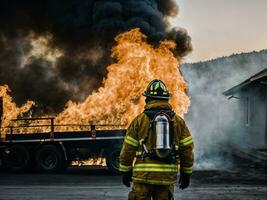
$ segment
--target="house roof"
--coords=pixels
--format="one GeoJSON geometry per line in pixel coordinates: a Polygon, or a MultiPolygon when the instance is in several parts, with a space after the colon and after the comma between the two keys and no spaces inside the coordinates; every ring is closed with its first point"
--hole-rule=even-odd
{"type": "Polygon", "coordinates": [[[223,95],[227,96],[231,95],[235,93],[241,89],[251,84],[256,81],[265,77],[267,77],[267,68],[263,70],[252,76],[246,80],[235,86],[231,88],[224,92],[223,91],[223,95]]]}

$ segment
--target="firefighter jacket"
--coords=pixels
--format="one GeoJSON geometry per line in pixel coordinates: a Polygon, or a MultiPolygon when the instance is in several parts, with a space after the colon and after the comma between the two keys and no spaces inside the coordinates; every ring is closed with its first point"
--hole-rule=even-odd
{"type": "MultiPolygon", "coordinates": [[[[145,113],[141,113],[134,119],[128,128],[126,134],[120,155],[120,165],[119,169],[121,172],[125,172],[133,170],[133,181],[143,183],[159,185],[170,185],[175,183],[177,178],[177,174],[180,164],[180,171],[185,172],[183,173],[191,174],[193,165],[194,158],[193,151],[193,142],[192,137],[183,119],[176,114],[173,118],[173,124],[175,139],[175,148],[178,154],[179,158],[173,163],[167,163],[162,161],[154,160],[147,156],[143,162],[140,157],[135,156],[142,154],[143,149],[141,144],[144,139],[146,135],[150,130],[149,126],[150,122],[148,117],[145,113]]],[[[170,104],[168,102],[160,100],[154,100],[149,102],[145,105],[145,109],[172,109],[170,104]]],[[[156,137],[151,134],[150,133],[146,145],[148,150],[150,150],[152,145],[153,137],[156,137]]]]}

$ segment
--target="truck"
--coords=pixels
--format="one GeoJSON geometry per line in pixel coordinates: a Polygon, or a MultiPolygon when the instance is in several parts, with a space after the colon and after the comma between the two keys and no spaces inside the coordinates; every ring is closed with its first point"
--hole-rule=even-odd
{"type": "Polygon", "coordinates": [[[21,118],[12,120],[12,124],[7,127],[1,127],[0,148],[0,165],[4,168],[12,172],[23,172],[35,169],[44,173],[52,173],[59,172],[67,168],[74,161],[78,162],[83,160],[92,159],[105,158],[107,167],[112,173],[119,174],[119,155],[126,131],[122,126],[111,125],[83,124],[54,124],[54,118],[21,118]],[[61,131],[63,127],[65,131],[61,131]]]}

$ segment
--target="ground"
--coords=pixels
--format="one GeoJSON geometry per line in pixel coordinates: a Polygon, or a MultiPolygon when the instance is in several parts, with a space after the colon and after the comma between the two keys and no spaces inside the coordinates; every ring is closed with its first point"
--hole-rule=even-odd
{"type": "MultiPolygon", "coordinates": [[[[82,200],[84,199],[103,200],[107,199],[112,200],[125,200],[130,189],[125,187],[121,183],[121,176],[112,175],[106,169],[84,168],[75,168],[73,167],[68,169],[66,173],[58,174],[40,174],[36,173],[18,174],[13,174],[2,171],[0,174],[0,200],[47,200],[82,200]]],[[[218,170],[210,171],[197,171],[193,174],[190,188],[182,191],[175,187],[175,199],[184,200],[229,200],[233,199],[238,200],[267,200],[267,179],[266,168],[253,164],[249,164],[245,166],[233,167],[232,169],[219,171],[218,170]]]]}

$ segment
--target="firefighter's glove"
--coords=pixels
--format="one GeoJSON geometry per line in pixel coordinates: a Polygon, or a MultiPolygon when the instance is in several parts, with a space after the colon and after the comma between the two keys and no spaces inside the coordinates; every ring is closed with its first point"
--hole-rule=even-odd
{"type": "Polygon", "coordinates": [[[179,185],[179,188],[183,190],[184,189],[188,187],[190,183],[190,174],[189,174],[182,172],[181,171],[179,182],[178,181],[179,185]]]}
{"type": "Polygon", "coordinates": [[[123,172],[122,180],[123,184],[127,187],[130,187],[131,186],[132,178],[132,174],[133,174],[132,170],[131,170],[127,172],[123,172]]]}

